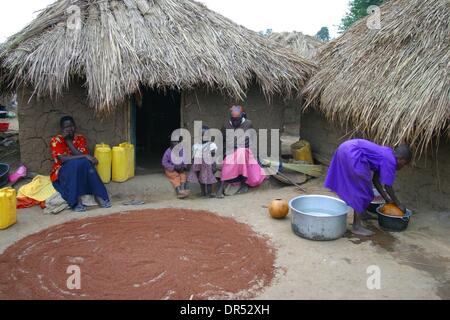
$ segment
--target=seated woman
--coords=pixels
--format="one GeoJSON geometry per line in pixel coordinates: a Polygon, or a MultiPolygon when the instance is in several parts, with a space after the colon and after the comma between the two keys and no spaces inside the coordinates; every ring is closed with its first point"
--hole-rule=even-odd
{"type": "Polygon", "coordinates": [[[332,159],[325,182],[325,187],[333,191],[355,211],[352,232],[355,234],[365,236],[372,236],[373,232],[363,227],[361,220],[369,219],[370,217],[366,210],[374,197],[373,188],[373,184],[387,203],[395,203],[404,213],[406,208],[398,199],[394,191],[393,186],[396,176],[396,171],[401,169],[411,162],[412,156],[410,148],[406,145],[401,145],[393,149],[389,147],[381,146],[369,141],[361,139],[353,139],[345,142],[339,146],[332,159]]]}
{"type": "Polygon", "coordinates": [[[54,163],[51,175],[51,179],[55,188],[67,202],[72,209],[77,212],[85,212],[86,208],[81,201],[81,197],[87,195],[94,195],[97,201],[102,208],[107,208],[111,207],[111,203],[107,191],[98,174],[94,166],[98,164],[97,159],[90,155],[87,146],[87,142],[85,137],[81,135],[75,135],[76,127],[74,119],[68,115],[60,119],[61,134],[52,138],[51,143],[52,156],[54,163]]]}
{"type": "Polygon", "coordinates": [[[256,138],[250,134],[242,139],[231,139],[227,138],[227,131],[234,131],[241,130],[241,133],[250,133],[249,130],[253,130],[252,122],[248,119],[243,107],[241,106],[233,106],[230,110],[230,119],[225,125],[223,129],[224,144],[225,150],[224,154],[225,158],[222,167],[221,182],[216,195],[219,199],[224,197],[224,189],[225,183],[229,183],[240,182],[239,194],[248,192],[249,187],[258,187],[265,181],[266,175],[256,159],[250,147],[254,141],[249,140],[256,138]]]}

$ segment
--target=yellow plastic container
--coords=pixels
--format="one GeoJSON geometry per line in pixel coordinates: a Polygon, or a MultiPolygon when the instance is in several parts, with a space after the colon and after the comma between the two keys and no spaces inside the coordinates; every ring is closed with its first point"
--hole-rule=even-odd
{"type": "Polygon", "coordinates": [[[126,182],[129,177],[129,161],[127,155],[127,150],[121,146],[112,148],[112,180],[115,182],[126,182]]]}
{"type": "Polygon", "coordinates": [[[314,163],[312,153],[311,146],[309,142],[305,140],[301,140],[291,145],[292,154],[295,160],[298,161],[302,161],[306,163],[307,164],[312,164],[314,163]]]}
{"type": "Polygon", "coordinates": [[[0,230],[6,229],[15,224],[16,222],[16,208],[17,204],[16,195],[16,191],[11,188],[0,189],[0,230]]]}
{"type": "Polygon", "coordinates": [[[119,145],[119,147],[121,147],[125,149],[126,151],[128,163],[128,178],[130,179],[135,177],[135,149],[134,145],[126,142],[119,145]]]}
{"type": "Polygon", "coordinates": [[[98,144],[95,148],[94,156],[99,162],[96,168],[99,175],[103,183],[107,184],[111,182],[112,170],[112,151],[110,146],[106,144],[98,144]]]}

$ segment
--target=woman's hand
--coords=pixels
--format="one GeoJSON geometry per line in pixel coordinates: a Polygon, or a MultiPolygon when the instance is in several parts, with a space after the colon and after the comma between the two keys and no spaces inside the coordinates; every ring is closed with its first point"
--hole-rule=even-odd
{"type": "Polygon", "coordinates": [[[403,204],[399,203],[398,205],[397,203],[398,208],[404,213],[406,213],[406,208],[403,204]]]}
{"type": "Polygon", "coordinates": [[[406,213],[406,207],[400,202],[396,196],[396,195],[392,186],[390,186],[386,185],[385,188],[391,200],[391,203],[393,203],[402,210],[402,212],[406,213]]]}
{"type": "Polygon", "coordinates": [[[66,130],[64,130],[62,134],[63,137],[66,142],[70,142],[70,143],[72,142],[70,138],[71,138],[71,134],[66,130]]]}
{"type": "Polygon", "coordinates": [[[378,192],[379,192],[381,196],[382,196],[386,203],[389,203],[393,201],[385,190],[380,182],[379,177],[379,173],[377,172],[375,172],[373,178],[373,184],[378,192]]]}
{"type": "Polygon", "coordinates": [[[62,135],[67,144],[72,144],[73,142],[74,137],[75,133],[74,130],[70,128],[67,128],[62,131],[62,135]]]}

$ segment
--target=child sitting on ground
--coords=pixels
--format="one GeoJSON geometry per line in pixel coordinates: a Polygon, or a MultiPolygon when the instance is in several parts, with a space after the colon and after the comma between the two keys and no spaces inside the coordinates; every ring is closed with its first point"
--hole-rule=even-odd
{"type": "Polygon", "coordinates": [[[184,159],[184,154],[183,149],[180,149],[178,156],[183,160],[181,164],[174,164],[175,160],[172,158],[172,154],[173,150],[178,144],[182,142],[182,137],[177,141],[171,141],[171,146],[165,152],[162,160],[162,164],[165,170],[165,173],[170,182],[175,189],[178,199],[184,199],[188,197],[190,193],[187,181],[186,173],[188,169],[187,165],[184,159]]]}
{"type": "Polygon", "coordinates": [[[214,174],[215,160],[215,154],[218,148],[215,143],[207,140],[206,134],[209,129],[207,126],[202,126],[202,143],[195,144],[193,147],[193,158],[194,158],[188,178],[189,183],[199,183],[201,188],[201,197],[212,197],[212,186],[218,182],[214,174]]]}

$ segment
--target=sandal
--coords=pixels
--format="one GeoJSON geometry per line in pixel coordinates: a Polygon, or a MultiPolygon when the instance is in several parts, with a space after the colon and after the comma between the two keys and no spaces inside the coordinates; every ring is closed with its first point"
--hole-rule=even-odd
{"type": "Polygon", "coordinates": [[[105,209],[113,207],[112,206],[112,205],[109,199],[106,200],[100,197],[96,197],[96,200],[100,207],[105,209]]]}
{"type": "Polygon", "coordinates": [[[109,201],[111,200],[104,200],[100,203],[100,207],[104,209],[111,208],[112,206],[111,202],[109,201]]]}
{"type": "Polygon", "coordinates": [[[73,208],[73,211],[79,213],[83,213],[87,211],[86,205],[85,207],[83,204],[77,204],[77,206],[73,208]]]}
{"type": "Polygon", "coordinates": [[[185,191],[187,190],[182,190],[180,191],[179,191],[177,195],[178,199],[187,199],[185,198],[189,197],[190,193],[188,192],[185,191]]]}
{"type": "Polygon", "coordinates": [[[249,187],[246,185],[242,185],[244,186],[241,186],[237,193],[238,194],[245,194],[249,192],[249,187]]]}
{"type": "MultiPolygon", "coordinates": [[[[222,193],[217,193],[215,196],[215,198],[220,199],[224,199],[225,197],[226,196],[222,193]]],[[[213,194],[212,197],[214,197],[213,194]]]]}
{"type": "Polygon", "coordinates": [[[228,184],[225,186],[224,193],[227,196],[232,196],[236,195],[241,188],[241,186],[240,185],[236,183],[231,183],[233,184],[228,184]]]}
{"type": "Polygon", "coordinates": [[[128,201],[123,203],[123,205],[128,206],[138,206],[145,205],[145,202],[144,201],[136,200],[131,200],[133,201],[128,201]]]}

